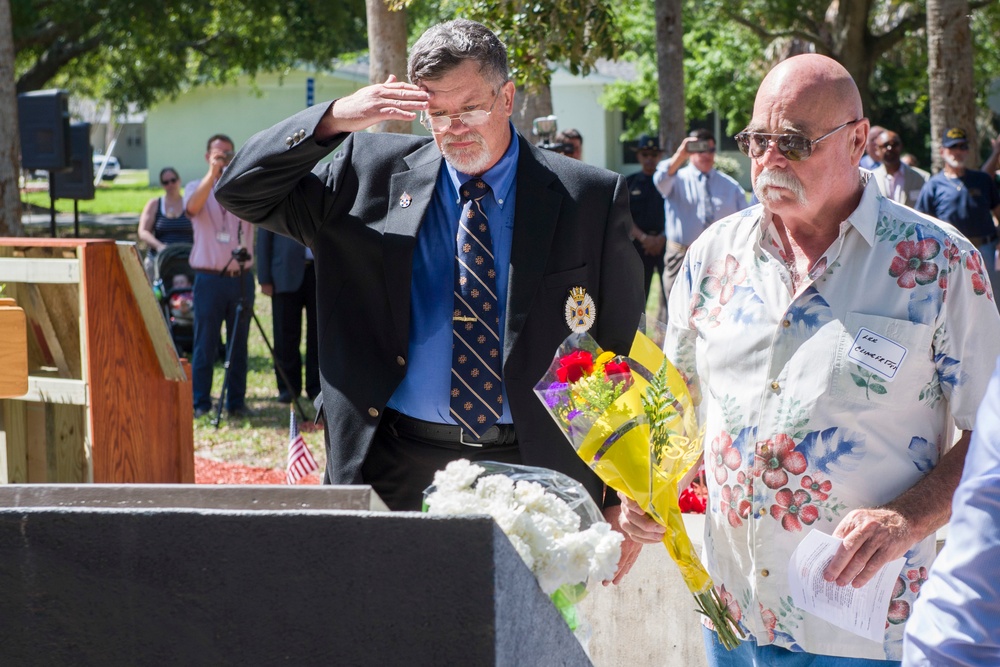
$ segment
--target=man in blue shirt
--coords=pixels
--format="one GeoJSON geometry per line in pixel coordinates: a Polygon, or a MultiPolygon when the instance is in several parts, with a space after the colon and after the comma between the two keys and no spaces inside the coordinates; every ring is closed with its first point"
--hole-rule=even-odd
{"type": "MultiPolygon", "coordinates": [[[[581,481],[599,502],[616,500],[578,457],[532,389],[548,368],[559,345],[572,330],[587,329],[605,349],[628,350],[643,308],[640,261],[628,238],[630,218],[624,177],[531,145],[510,124],[516,87],[509,79],[506,49],[496,36],[479,23],[459,19],[431,27],[415,44],[409,57],[409,84],[390,79],[297,114],[250,139],[234,160],[218,189],[219,200],[255,223],[294,238],[313,250],[317,278],[321,383],[327,434],[327,483],[369,483],[391,508],[417,510],[435,471],[458,458],[503,460],[556,469],[581,481]],[[461,396],[459,360],[452,358],[460,332],[480,324],[491,330],[481,335],[489,350],[473,363],[499,361],[499,392],[490,400],[498,415],[465,421],[451,399],[461,396]],[[490,317],[456,306],[466,243],[455,242],[471,228],[481,235],[491,288],[478,290],[477,300],[490,293],[490,317]],[[363,132],[379,121],[419,119],[432,137],[363,132]],[[568,316],[575,295],[594,305],[584,320],[568,316]]],[[[484,372],[475,379],[482,391],[497,391],[497,384],[484,372]]]]}
{"type": "Polygon", "coordinates": [[[681,143],[673,155],[658,165],[653,180],[665,200],[666,226],[666,246],[663,275],[664,293],[668,295],[677,276],[687,249],[707,226],[720,219],[737,212],[747,207],[746,193],[735,180],[714,168],[716,144],[712,133],[704,129],[693,130],[681,143]]]}
{"type": "Polygon", "coordinates": [[[1000,581],[996,578],[1000,561],[1000,404],[1000,363],[998,363],[979,411],[960,484],[954,496],[947,540],[921,589],[905,631],[903,664],[912,667],[937,667],[943,665],[1000,665],[1000,581]]]}
{"type": "Polygon", "coordinates": [[[954,127],[944,133],[940,150],[944,163],[943,169],[929,179],[922,189],[915,209],[952,224],[976,246],[981,256],[982,269],[992,285],[995,303],[997,302],[998,290],[995,262],[998,235],[995,217],[1000,216],[1000,194],[992,177],[984,172],[966,168],[965,164],[970,149],[965,129],[954,127]]]}

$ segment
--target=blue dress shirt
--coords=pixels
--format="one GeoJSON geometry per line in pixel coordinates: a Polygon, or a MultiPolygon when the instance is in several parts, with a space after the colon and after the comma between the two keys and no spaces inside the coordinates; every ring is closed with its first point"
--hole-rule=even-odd
{"type": "Polygon", "coordinates": [[[913,613],[907,622],[904,638],[903,665],[936,667],[946,665],[984,666],[1000,664],[1000,512],[1000,363],[998,363],[979,410],[961,481],[953,500],[953,509],[945,546],[937,557],[914,605],[913,613]]]}
{"type": "Polygon", "coordinates": [[[689,247],[706,227],[712,223],[747,207],[745,191],[735,180],[713,168],[706,175],[691,164],[687,164],[671,176],[668,171],[671,159],[660,162],[653,176],[653,182],[664,198],[665,212],[665,228],[667,240],[689,247]]]}
{"type": "MultiPolygon", "coordinates": [[[[443,159],[434,194],[418,233],[413,258],[409,350],[406,376],[388,402],[388,407],[415,418],[436,423],[457,423],[450,415],[451,370],[453,337],[452,320],[454,303],[456,238],[461,210],[459,187],[473,177],[457,171],[443,159]]],[[[511,124],[511,142],[501,159],[481,177],[491,187],[491,194],[483,200],[492,239],[495,262],[500,324],[500,343],[502,351],[514,215],[516,166],[519,154],[517,135],[511,124]]],[[[512,423],[505,387],[503,393],[504,410],[499,423],[512,423]]]]}

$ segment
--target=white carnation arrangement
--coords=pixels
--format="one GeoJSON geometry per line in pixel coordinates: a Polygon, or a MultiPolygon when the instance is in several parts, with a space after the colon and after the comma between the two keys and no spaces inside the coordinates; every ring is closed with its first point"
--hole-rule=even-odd
{"type": "MultiPolygon", "coordinates": [[[[589,579],[604,580],[613,578],[620,556],[621,534],[611,530],[596,505],[579,483],[564,475],[547,469],[486,462],[477,465],[463,459],[449,463],[445,470],[436,472],[433,485],[425,494],[425,504],[428,512],[435,515],[484,514],[492,516],[527,565],[535,575],[542,590],[550,596],[567,587],[583,587],[589,579]]],[[[572,601],[579,601],[582,592],[578,589],[572,601]]]]}

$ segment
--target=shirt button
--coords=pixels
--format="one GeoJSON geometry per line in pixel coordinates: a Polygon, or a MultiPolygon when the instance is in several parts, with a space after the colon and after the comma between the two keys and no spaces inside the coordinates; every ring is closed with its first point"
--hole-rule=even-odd
{"type": "Polygon", "coordinates": [[[368,409],[368,411],[369,415],[374,418],[374,417],[378,417],[379,413],[379,412],[376,408],[372,407],[368,409]]]}
{"type": "Polygon", "coordinates": [[[285,144],[286,142],[286,146],[290,147],[295,143],[292,138],[293,137],[286,137],[285,144]]]}
{"type": "Polygon", "coordinates": [[[791,323],[788,319],[784,320],[783,319],[782,326],[786,328],[790,327],[791,323]]]}
{"type": "Polygon", "coordinates": [[[780,387],[779,383],[777,381],[773,381],[770,385],[771,389],[776,392],[779,391],[780,387]]]}
{"type": "Polygon", "coordinates": [[[760,574],[761,574],[762,577],[768,577],[769,575],[769,570],[767,569],[763,569],[760,574]]]}
{"type": "Polygon", "coordinates": [[[399,366],[405,366],[406,362],[406,360],[401,356],[397,356],[396,361],[399,366]]]}

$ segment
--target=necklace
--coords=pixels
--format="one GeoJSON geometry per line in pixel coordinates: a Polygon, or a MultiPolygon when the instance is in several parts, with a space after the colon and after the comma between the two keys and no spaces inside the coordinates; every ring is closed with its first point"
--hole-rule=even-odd
{"type": "Polygon", "coordinates": [[[164,215],[168,218],[174,219],[180,217],[183,211],[183,201],[182,197],[179,201],[172,204],[164,197],[164,215]]]}

